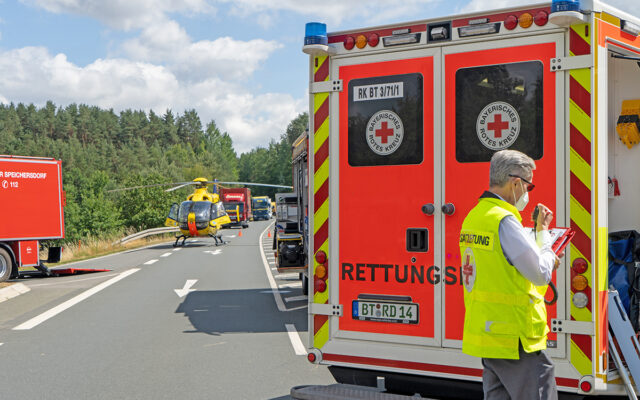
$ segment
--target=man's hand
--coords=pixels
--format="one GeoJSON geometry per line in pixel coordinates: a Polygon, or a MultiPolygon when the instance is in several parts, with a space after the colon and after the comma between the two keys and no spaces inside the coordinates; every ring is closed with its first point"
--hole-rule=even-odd
{"type": "Polygon", "coordinates": [[[542,204],[540,202],[537,206],[539,210],[537,222],[537,231],[548,230],[550,224],[553,219],[553,214],[551,210],[542,204]]]}

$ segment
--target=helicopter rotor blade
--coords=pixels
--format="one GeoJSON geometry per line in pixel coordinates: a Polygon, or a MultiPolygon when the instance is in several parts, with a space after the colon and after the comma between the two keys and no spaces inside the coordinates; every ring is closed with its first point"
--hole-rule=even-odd
{"type": "Polygon", "coordinates": [[[222,184],[232,184],[241,185],[262,186],[269,187],[284,188],[291,189],[294,187],[290,186],[283,185],[267,184],[260,183],[242,182],[217,182],[215,183],[222,184]]]}
{"type": "Polygon", "coordinates": [[[169,192],[182,188],[186,186],[200,184],[200,182],[195,182],[191,181],[189,182],[184,182],[172,188],[166,189],[165,192],[169,192]]]}
{"type": "Polygon", "coordinates": [[[142,185],[130,187],[114,189],[106,191],[107,193],[114,192],[124,191],[137,189],[155,187],[162,186],[166,186],[178,184],[183,183],[181,182],[175,182],[173,183],[160,183],[156,184],[142,185]]]}

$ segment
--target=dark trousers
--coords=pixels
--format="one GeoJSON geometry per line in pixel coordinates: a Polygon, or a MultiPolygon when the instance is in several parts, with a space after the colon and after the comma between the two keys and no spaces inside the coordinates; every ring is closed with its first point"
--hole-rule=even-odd
{"type": "Polygon", "coordinates": [[[510,400],[557,400],[558,396],[553,363],[547,355],[541,351],[526,353],[520,343],[519,350],[520,360],[482,358],[482,363],[484,367],[483,374],[483,388],[485,400],[510,400]]]}

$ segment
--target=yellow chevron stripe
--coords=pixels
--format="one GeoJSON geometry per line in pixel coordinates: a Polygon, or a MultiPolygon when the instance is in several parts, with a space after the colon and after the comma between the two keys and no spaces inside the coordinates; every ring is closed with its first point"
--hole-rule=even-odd
{"type": "Polygon", "coordinates": [[[330,158],[328,156],[325,161],[317,170],[314,175],[314,193],[316,193],[321,187],[328,178],[329,176],[329,162],[330,158]]]}
{"type": "Polygon", "coordinates": [[[314,214],[314,235],[319,230],[328,218],[329,214],[329,204],[328,197],[327,199],[314,214]]]}
{"type": "Polygon", "coordinates": [[[591,214],[572,196],[570,196],[570,216],[572,221],[574,221],[583,232],[591,239],[591,214]]]}
{"type": "Polygon", "coordinates": [[[328,56],[325,55],[325,56],[320,55],[315,57],[315,60],[317,60],[317,62],[314,61],[314,74],[318,71],[327,60],[328,56]]]}
{"type": "Polygon", "coordinates": [[[572,30],[577,34],[585,41],[589,44],[591,44],[591,37],[589,36],[585,36],[585,27],[589,26],[587,25],[589,24],[580,24],[578,25],[573,25],[571,26],[571,30],[572,30]]]}
{"type": "Polygon", "coordinates": [[[591,166],[584,161],[578,154],[578,153],[570,147],[570,169],[583,184],[591,191],[591,166]]]}
{"type": "Polygon", "coordinates": [[[329,97],[329,93],[318,93],[314,94],[314,114],[316,113],[323,104],[325,100],[329,97]]]}
{"type": "Polygon", "coordinates": [[[598,267],[597,271],[598,273],[597,277],[598,281],[598,291],[603,291],[607,290],[608,286],[608,227],[599,227],[598,246],[599,246],[598,259],[598,267]]]}
{"type": "Polygon", "coordinates": [[[575,341],[571,340],[571,363],[581,375],[590,375],[592,371],[592,365],[591,361],[580,349],[574,342],[575,341]]]}
{"type": "Polygon", "coordinates": [[[591,70],[587,68],[582,69],[578,69],[570,70],[570,76],[574,78],[584,89],[591,93],[591,70]]]}
{"type": "Polygon", "coordinates": [[[327,342],[329,338],[329,326],[328,319],[327,321],[317,332],[314,336],[314,347],[318,349],[321,349],[327,342]]]}
{"type": "Polygon", "coordinates": [[[571,100],[569,105],[570,109],[570,120],[571,124],[575,126],[583,135],[587,140],[591,141],[591,119],[581,108],[577,106],[573,100],[571,100]]]}
{"type": "Polygon", "coordinates": [[[330,118],[326,118],[317,130],[314,136],[314,152],[315,154],[329,137],[329,122],[330,118]]]}

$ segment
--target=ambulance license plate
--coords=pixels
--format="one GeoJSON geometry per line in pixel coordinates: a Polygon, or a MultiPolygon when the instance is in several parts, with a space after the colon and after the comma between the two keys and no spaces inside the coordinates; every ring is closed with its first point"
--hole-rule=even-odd
{"type": "Polygon", "coordinates": [[[417,324],[419,320],[418,304],[414,303],[404,303],[382,302],[370,301],[354,300],[352,304],[352,318],[360,320],[410,324],[417,324]]]}

